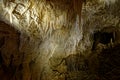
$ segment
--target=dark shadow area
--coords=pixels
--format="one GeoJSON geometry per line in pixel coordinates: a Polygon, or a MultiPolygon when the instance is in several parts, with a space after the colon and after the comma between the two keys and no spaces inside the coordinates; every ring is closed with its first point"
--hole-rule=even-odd
{"type": "Polygon", "coordinates": [[[104,49],[100,52],[94,51],[93,50],[91,57],[90,56],[87,58],[84,56],[80,54],[69,55],[65,60],[67,68],[67,73],[66,80],[119,80],[120,78],[120,44],[119,44],[115,46],[110,48],[104,49]],[[96,56],[93,55],[96,54],[96,56]],[[91,58],[93,59],[90,59],[91,58]],[[99,65],[96,65],[97,64],[99,65]]]}
{"type": "Polygon", "coordinates": [[[11,26],[2,21],[0,21],[0,80],[14,80],[13,77],[17,70],[17,66],[20,64],[16,62],[20,60],[20,58],[16,56],[20,55],[19,51],[19,47],[20,41],[19,39],[20,33],[15,29],[11,26]]]}
{"type": "Polygon", "coordinates": [[[92,50],[96,50],[95,49],[99,42],[100,43],[106,45],[112,42],[115,42],[114,32],[103,32],[97,31],[99,32],[95,32],[93,35],[93,43],[92,50]]]}
{"type": "Polygon", "coordinates": [[[120,78],[120,44],[110,49],[104,49],[100,54],[98,57],[99,57],[99,65],[98,74],[101,78],[101,80],[119,80],[120,78]]]}

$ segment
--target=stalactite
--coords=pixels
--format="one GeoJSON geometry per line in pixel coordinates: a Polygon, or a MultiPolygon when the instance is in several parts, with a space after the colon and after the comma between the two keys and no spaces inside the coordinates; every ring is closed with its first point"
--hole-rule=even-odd
{"type": "Polygon", "coordinates": [[[72,0],[73,2],[73,6],[76,13],[77,14],[78,14],[80,18],[79,18],[81,22],[81,17],[82,5],[84,1],[82,0],[72,0]]]}

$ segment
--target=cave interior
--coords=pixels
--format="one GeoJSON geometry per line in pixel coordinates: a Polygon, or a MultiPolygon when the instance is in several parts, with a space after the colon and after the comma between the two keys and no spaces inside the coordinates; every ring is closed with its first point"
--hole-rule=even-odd
{"type": "MultiPolygon", "coordinates": [[[[120,15],[119,17],[120,9],[120,1],[112,4],[112,0],[104,0],[106,1],[110,1],[109,4],[102,3],[102,1],[99,5],[97,1],[91,0],[84,0],[86,1],[79,0],[75,0],[78,2],[66,0],[58,0],[58,4],[56,0],[43,0],[43,3],[38,3],[35,4],[35,0],[28,0],[32,3],[29,5],[26,3],[23,4],[22,1],[12,0],[5,0],[5,2],[2,0],[9,10],[10,5],[5,3],[10,1],[13,5],[17,5],[11,14],[17,17],[11,24],[11,18],[7,19],[6,15],[3,15],[4,9],[1,5],[0,8],[0,47],[0,80],[119,80],[120,78],[120,15]],[[31,23],[28,17],[24,17],[30,13],[31,17],[30,15],[31,23]],[[19,9],[29,6],[28,9],[25,8],[26,11],[19,9]],[[96,10],[96,13],[92,13],[92,9],[96,10]],[[83,24],[82,27],[77,27],[82,25],[79,24],[80,21],[83,24]],[[39,4],[40,8],[36,8],[37,4],[39,4]],[[109,21],[115,20],[115,22],[106,22],[109,21]],[[27,12],[30,8],[31,12],[27,12]],[[42,24],[43,28],[39,28],[42,24]],[[101,10],[97,12],[96,9],[101,10]],[[115,13],[116,10],[119,13],[115,13]],[[79,14],[79,17],[75,16],[79,14]],[[17,21],[19,21],[19,26],[17,22],[17,21]],[[44,28],[45,25],[48,28],[44,28]],[[100,7],[95,7],[100,5],[100,7]],[[35,5],[35,7],[33,6],[31,5],[35,5]],[[39,13],[39,17],[37,16],[39,13]],[[27,21],[23,20],[27,19],[27,21]],[[74,3],[74,9],[73,5],[74,3]],[[90,18],[90,20],[87,19],[90,18]],[[80,19],[82,20],[77,20],[80,19]],[[16,26],[17,23],[17,28],[16,26]],[[38,14],[37,13],[38,10],[38,14]]],[[[1,4],[3,4],[0,0],[1,4]]]]}

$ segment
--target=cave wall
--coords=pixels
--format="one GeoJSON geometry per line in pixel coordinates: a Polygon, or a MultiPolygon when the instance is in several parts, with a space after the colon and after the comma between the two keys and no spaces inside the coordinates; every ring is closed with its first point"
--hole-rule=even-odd
{"type": "MultiPolygon", "coordinates": [[[[117,33],[116,34],[116,40],[116,44],[119,43],[119,37],[117,37],[119,33],[120,23],[119,25],[120,20],[119,18],[120,6],[119,8],[120,1],[114,0],[104,0],[106,1],[100,0],[86,0],[86,4],[85,2],[84,4],[82,0],[77,0],[77,2],[73,1],[65,0],[14,0],[1,0],[0,3],[0,19],[10,26],[18,31],[19,35],[17,35],[12,41],[11,37],[8,41],[5,41],[6,43],[7,48],[2,49],[1,56],[4,60],[5,61],[4,63],[8,70],[8,74],[12,74],[10,76],[10,80],[84,80],[93,80],[98,78],[97,74],[97,70],[99,65],[97,57],[100,52],[101,48],[104,48],[105,44],[104,46],[98,49],[97,53],[95,55],[91,50],[94,41],[93,38],[94,32],[99,31],[100,31],[104,28],[108,28],[111,27],[115,29],[110,31],[117,33]],[[16,63],[12,62],[12,67],[8,66],[11,65],[10,60],[12,56],[16,55],[17,53],[18,57],[16,61],[18,61],[16,63]],[[3,55],[8,55],[7,59],[4,58],[3,55]],[[83,5],[82,9],[82,13],[81,10],[81,5],[83,5]],[[13,68],[12,72],[8,69],[10,69],[13,68]],[[11,49],[14,48],[14,50],[11,49]],[[12,46],[10,45],[13,44],[12,46]]],[[[2,74],[6,73],[5,71],[1,71],[0,77],[2,77],[2,74]]],[[[10,30],[12,32],[16,32],[11,30],[10,30]]],[[[2,36],[3,34],[0,33],[2,36]]],[[[3,70],[2,68],[0,69],[3,70]]],[[[9,79],[4,79],[7,80],[9,79]]],[[[99,43],[98,46],[99,47],[99,43]]]]}
{"type": "Polygon", "coordinates": [[[20,39],[20,35],[19,32],[9,25],[2,21],[0,21],[0,79],[3,80],[9,80],[9,78],[11,78],[16,72],[20,73],[17,71],[19,71],[18,67],[21,63],[22,62],[22,58],[21,54],[19,50],[20,39]]]}

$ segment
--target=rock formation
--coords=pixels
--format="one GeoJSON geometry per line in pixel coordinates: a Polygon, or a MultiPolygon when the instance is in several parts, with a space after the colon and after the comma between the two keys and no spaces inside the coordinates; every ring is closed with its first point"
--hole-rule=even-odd
{"type": "Polygon", "coordinates": [[[118,80],[120,76],[115,76],[120,74],[119,64],[119,60],[120,56],[119,55],[120,31],[120,1],[118,0],[1,0],[0,3],[0,80],[118,80]],[[112,57],[113,55],[113,62],[111,61],[112,57]],[[96,32],[100,32],[97,35],[96,32]],[[106,76],[112,77],[110,78],[106,76]]]}

